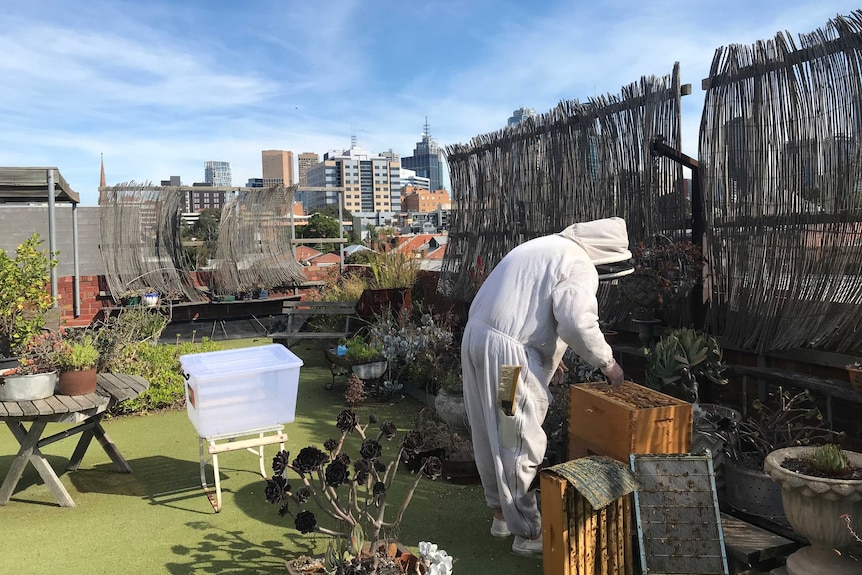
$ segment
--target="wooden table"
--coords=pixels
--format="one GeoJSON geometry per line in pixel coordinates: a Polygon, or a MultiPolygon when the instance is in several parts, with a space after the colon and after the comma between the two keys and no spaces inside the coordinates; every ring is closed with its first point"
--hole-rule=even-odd
{"type": "Polygon", "coordinates": [[[106,373],[97,375],[97,388],[95,393],[75,396],[55,395],[41,400],[0,402],[0,421],[4,422],[21,446],[0,488],[0,505],[5,505],[10,499],[28,463],[32,463],[61,507],[75,507],[73,500],[40,450],[44,446],[81,433],[80,438],[67,467],[69,471],[77,470],[94,436],[115,465],[118,472],[131,473],[130,466],[104,431],[101,421],[108,410],[116,404],[140,396],[149,386],[149,382],[142,377],[131,375],[106,373]],[[48,423],[78,423],[75,426],[50,436],[41,438],[48,423]],[[24,422],[31,422],[29,429],[24,426],[24,422]]]}

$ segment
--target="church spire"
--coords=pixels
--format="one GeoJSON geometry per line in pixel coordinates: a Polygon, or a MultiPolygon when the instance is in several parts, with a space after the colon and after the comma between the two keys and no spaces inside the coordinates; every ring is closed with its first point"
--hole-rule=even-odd
{"type": "Polygon", "coordinates": [[[101,158],[101,165],[100,184],[100,188],[102,188],[106,187],[106,180],[103,154],[100,154],[101,158]]]}

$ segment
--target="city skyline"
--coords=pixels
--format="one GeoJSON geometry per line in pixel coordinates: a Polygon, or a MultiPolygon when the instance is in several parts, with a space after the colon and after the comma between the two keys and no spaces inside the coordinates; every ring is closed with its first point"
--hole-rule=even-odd
{"type": "Polygon", "coordinates": [[[154,182],[176,174],[187,182],[202,181],[204,161],[230,161],[234,186],[260,176],[262,150],[290,150],[297,154],[347,148],[352,138],[374,154],[390,150],[406,158],[421,140],[426,118],[441,149],[505,127],[512,112],[523,106],[544,114],[562,101],[618,94],[621,88],[647,75],[668,75],[679,60],[683,83],[692,84],[692,95],[682,98],[682,152],[695,157],[703,102],[702,79],[708,76],[715,49],[732,43],[750,44],[787,31],[795,40],[858,8],[850,3],[831,0],[690,3],[674,0],[646,3],[618,0],[587,4],[556,0],[539,3],[441,0],[406,3],[375,11],[354,0],[333,0],[324,12],[310,4],[189,0],[183,3],[97,0],[83,4],[44,0],[6,6],[0,48],[0,74],[10,80],[0,96],[0,166],[57,166],[86,205],[96,205],[102,153],[108,186],[132,180],[154,182]],[[420,40],[411,30],[429,30],[420,40]]]}

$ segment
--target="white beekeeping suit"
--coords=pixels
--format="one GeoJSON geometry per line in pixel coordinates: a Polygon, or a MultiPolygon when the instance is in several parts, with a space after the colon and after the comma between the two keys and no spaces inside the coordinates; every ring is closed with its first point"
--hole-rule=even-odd
{"type": "Polygon", "coordinates": [[[537,508],[535,493],[529,489],[545,453],[547,438],[542,427],[551,397],[549,383],[568,345],[589,364],[602,369],[612,383],[621,383],[623,375],[599,327],[596,295],[599,279],[598,265],[630,260],[625,221],[618,217],[573,224],[560,233],[530,240],[514,248],[495,267],[479,290],[471,306],[462,342],[462,358],[465,402],[470,422],[476,460],[487,504],[505,517],[505,523],[495,518],[491,533],[496,536],[516,535],[512,550],[520,554],[541,553],[541,518],[537,508]],[[522,365],[515,401],[514,416],[509,416],[499,408],[498,393],[502,365],[522,365]]]}

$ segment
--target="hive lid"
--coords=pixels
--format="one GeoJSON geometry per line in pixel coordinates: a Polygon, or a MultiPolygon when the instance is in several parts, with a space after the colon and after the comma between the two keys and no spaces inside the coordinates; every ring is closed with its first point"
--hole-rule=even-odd
{"type": "Polygon", "coordinates": [[[559,475],[567,480],[581,496],[585,497],[595,511],[601,509],[615,500],[631,493],[638,487],[636,478],[632,471],[623,463],[606,456],[589,456],[566,462],[550,467],[545,470],[559,475]]]}
{"type": "Polygon", "coordinates": [[[279,344],[266,344],[268,345],[182,355],[180,361],[183,371],[186,375],[204,378],[222,378],[302,366],[304,362],[284,346],[279,344]]]}

